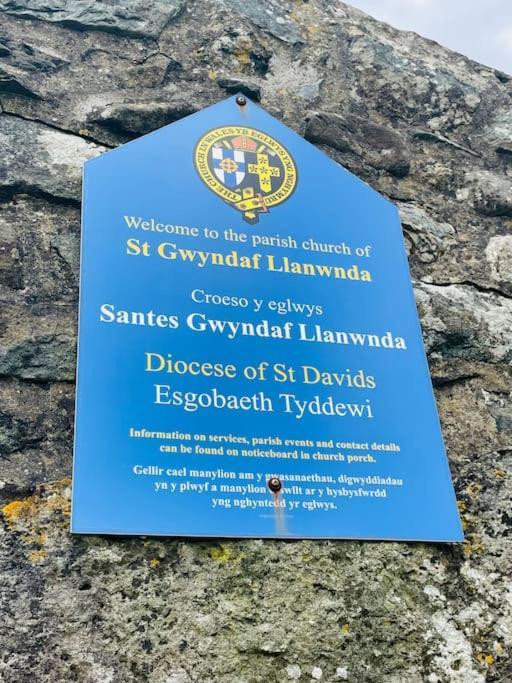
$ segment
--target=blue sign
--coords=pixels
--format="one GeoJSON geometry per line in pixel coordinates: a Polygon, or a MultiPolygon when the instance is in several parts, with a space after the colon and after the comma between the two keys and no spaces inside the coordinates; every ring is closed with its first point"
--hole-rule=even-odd
{"type": "Polygon", "coordinates": [[[427,366],[397,211],[394,205],[257,106],[231,98],[85,163],[76,427],[73,485],[72,532],[88,533],[232,537],[335,538],[459,541],[463,538],[427,366]]]}

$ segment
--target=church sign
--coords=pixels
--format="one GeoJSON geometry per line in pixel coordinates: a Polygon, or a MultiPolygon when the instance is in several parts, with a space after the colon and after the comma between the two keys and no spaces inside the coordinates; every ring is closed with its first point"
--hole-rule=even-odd
{"type": "Polygon", "coordinates": [[[73,533],[276,538],[337,538],[460,541],[462,534],[425,356],[397,211],[390,202],[257,106],[238,95],[87,162],[84,172],[79,341],[72,519],[73,533]]]}

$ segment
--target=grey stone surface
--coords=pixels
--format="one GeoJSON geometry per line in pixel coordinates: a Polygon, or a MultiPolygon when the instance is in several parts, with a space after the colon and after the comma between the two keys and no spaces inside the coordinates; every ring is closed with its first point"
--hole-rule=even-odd
{"type": "Polygon", "coordinates": [[[304,137],[312,142],[326,145],[342,152],[348,152],[365,159],[369,165],[378,170],[385,170],[394,175],[400,177],[408,175],[410,168],[410,153],[401,135],[389,127],[381,126],[355,115],[343,116],[329,112],[320,112],[311,117],[307,124],[304,137]]]}
{"type": "Polygon", "coordinates": [[[0,0],[0,10],[19,17],[56,23],[82,30],[88,29],[105,31],[120,35],[129,35],[156,38],[169,21],[179,14],[185,6],[185,0],[154,0],[151,4],[138,0],[106,0],[99,2],[95,0],[37,0],[0,0]]]}
{"type": "Polygon", "coordinates": [[[456,245],[456,231],[450,224],[437,222],[423,209],[412,203],[398,203],[401,221],[409,250],[414,252],[422,263],[430,263],[436,260],[448,247],[456,245]]]}
{"type": "Polygon", "coordinates": [[[228,93],[233,94],[242,93],[254,101],[260,102],[261,98],[261,89],[258,83],[244,78],[225,76],[217,80],[218,85],[228,93]]]}
{"type": "Polygon", "coordinates": [[[40,75],[47,72],[53,72],[63,67],[67,62],[61,58],[54,52],[50,50],[40,49],[34,45],[26,42],[24,39],[14,40],[9,39],[6,35],[0,38],[0,56],[4,65],[9,65],[21,69],[25,72],[34,72],[40,75]]]}
{"type": "Polygon", "coordinates": [[[171,103],[159,101],[139,101],[128,103],[114,104],[98,110],[93,110],[88,117],[88,124],[96,124],[127,141],[173,122],[196,111],[196,109],[191,103],[175,101],[171,103]]]}
{"type": "Polygon", "coordinates": [[[2,31],[0,43],[0,178],[0,585],[0,680],[9,683],[261,683],[296,681],[351,681],[355,683],[509,683],[512,679],[511,571],[512,341],[511,79],[424,39],[383,25],[347,5],[323,0],[284,3],[229,0],[160,1],[144,2],[0,0],[2,31]],[[248,87],[272,113],[399,205],[439,411],[466,536],[464,545],[333,542],[202,541],[75,537],[68,534],[78,282],[81,161],[216,101],[234,88],[248,87]]]}
{"type": "Polygon", "coordinates": [[[277,38],[283,41],[294,45],[302,41],[301,35],[298,25],[289,17],[293,4],[290,2],[277,2],[274,0],[268,0],[262,3],[254,2],[247,2],[244,0],[224,0],[225,4],[232,10],[245,16],[258,27],[268,32],[277,38]]]}
{"type": "Polygon", "coordinates": [[[512,300],[491,292],[480,292],[468,285],[452,285],[442,286],[427,284],[418,284],[416,290],[418,306],[421,312],[427,348],[435,359],[438,353],[443,358],[452,357],[489,362],[503,362],[509,364],[512,360],[512,340],[509,333],[512,328],[512,300]]]}
{"type": "Polygon", "coordinates": [[[74,380],[74,372],[76,337],[76,306],[62,302],[54,303],[50,302],[31,304],[25,300],[22,304],[4,301],[0,313],[0,322],[3,332],[0,347],[0,377],[15,377],[40,381],[63,380],[74,380]]]}
{"type": "Polygon", "coordinates": [[[0,118],[0,139],[2,146],[2,154],[0,158],[0,193],[6,197],[25,193],[56,198],[66,202],[79,202],[81,191],[81,175],[83,161],[101,153],[105,149],[85,141],[81,137],[63,133],[47,126],[18,118],[5,116],[0,118]]]}
{"type": "Polygon", "coordinates": [[[0,92],[16,94],[38,99],[38,94],[30,88],[25,85],[23,76],[18,75],[15,69],[9,68],[0,68],[0,92]]]}
{"type": "Polygon", "coordinates": [[[467,173],[466,178],[475,209],[484,215],[512,217],[512,188],[509,179],[486,170],[480,170],[467,173]]]}

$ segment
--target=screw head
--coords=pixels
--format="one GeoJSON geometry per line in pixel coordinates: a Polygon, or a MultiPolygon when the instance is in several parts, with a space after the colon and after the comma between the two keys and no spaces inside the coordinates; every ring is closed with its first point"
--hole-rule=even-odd
{"type": "Polygon", "coordinates": [[[236,103],[240,106],[244,106],[247,104],[247,100],[245,96],[241,95],[238,95],[236,99],[236,103]]]}
{"type": "Polygon", "coordinates": [[[268,482],[268,486],[270,490],[274,493],[278,493],[282,488],[282,483],[280,479],[276,477],[271,477],[268,482]]]}

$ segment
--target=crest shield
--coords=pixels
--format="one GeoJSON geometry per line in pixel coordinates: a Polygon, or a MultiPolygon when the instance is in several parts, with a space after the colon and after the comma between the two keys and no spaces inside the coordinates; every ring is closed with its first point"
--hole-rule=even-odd
{"type": "Polygon", "coordinates": [[[227,187],[236,187],[244,180],[246,167],[245,160],[245,154],[243,151],[234,149],[227,149],[220,146],[212,148],[212,157],[214,172],[219,181],[227,187]]]}

